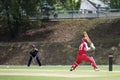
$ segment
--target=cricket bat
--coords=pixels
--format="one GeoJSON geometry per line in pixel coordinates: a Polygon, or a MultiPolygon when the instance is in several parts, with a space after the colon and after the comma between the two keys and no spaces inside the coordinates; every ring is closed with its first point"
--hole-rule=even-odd
{"type": "Polygon", "coordinates": [[[84,37],[88,38],[87,39],[87,41],[90,45],[92,42],[88,35],[86,31],[83,32],[84,37]]]}
{"type": "Polygon", "coordinates": [[[87,41],[93,50],[95,50],[96,49],[94,45],[88,35],[86,31],[83,32],[84,37],[88,38],[87,39],[87,41]]]}

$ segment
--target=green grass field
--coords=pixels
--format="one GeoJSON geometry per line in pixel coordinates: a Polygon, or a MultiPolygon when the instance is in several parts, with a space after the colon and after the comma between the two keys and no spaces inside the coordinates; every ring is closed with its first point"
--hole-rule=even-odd
{"type": "Polygon", "coordinates": [[[29,67],[25,66],[0,66],[0,80],[120,80],[120,65],[118,66],[119,65],[114,66],[116,65],[113,66],[113,71],[108,72],[108,66],[98,66],[100,67],[100,71],[97,72],[93,70],[91,66],[87,65],[89,66],[84,66],[82,65],[76,68],[77,69],[73,71],[69,71],[69,70],[71,66],[66,66],[62,65],[64,66],[40,66],[42,67],[37,66],[33,66],[29,67]]]}

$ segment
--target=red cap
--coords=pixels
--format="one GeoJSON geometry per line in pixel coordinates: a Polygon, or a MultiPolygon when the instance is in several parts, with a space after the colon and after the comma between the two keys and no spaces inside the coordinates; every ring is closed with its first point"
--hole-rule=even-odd
{"type": "Polygon", "coordinates": [[[84,37],[83,36],[82,41],[87,41],[87,39],[88,38],[84,37]]]}

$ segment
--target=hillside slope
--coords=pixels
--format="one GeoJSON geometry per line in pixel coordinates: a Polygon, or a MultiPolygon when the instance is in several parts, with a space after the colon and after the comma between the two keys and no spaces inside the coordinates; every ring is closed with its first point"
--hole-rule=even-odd
{"type": "Polygon", "coordinates": [[[116,64],[120,64],[119,60],[120,56],[119,52],[120,50],[120,26],[119,28],[120,23],[120,19],[95,19],[91,20],[73,20],[50,22],[46,23],[44,28],[31,29],[26,31],[27,32],[23,33],[14,40],[9,41],[11,42],[1,42],[0,45],[0,49],[1,53],[0,54],[2,55],[0,58],[0,64],[18,64],[23,65],[27,64],[28,56],[29,51],[30,47],[29,45],[34,44],[36,44],[39,50],[41,58],[42,64],[58,64],[71,64],[74,62],[75,58],[79,45],[80,44],[82,35],[83,35],[83,31],[87,31],[90,37],[94,43],[96,47],[97,48],[95,52],[90,52],[89,55],[91,55],[96,58],[97,63],[102,64],[107,64],[108,62],[108,52],[111,51],[111,48],[115,50],[113,51],[114,55],[114,63],[116,64]],[[100,61],[103,60],[105,61],[100,61]]]}

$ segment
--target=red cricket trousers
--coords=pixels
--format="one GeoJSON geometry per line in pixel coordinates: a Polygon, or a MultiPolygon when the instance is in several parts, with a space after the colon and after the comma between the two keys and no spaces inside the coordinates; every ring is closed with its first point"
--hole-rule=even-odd
{"type": "Polygon", "coordinates": [[[88,55],[84,54],[82,54],[78,53],[76,59],[75,63],[73,64],[71,68],[74,70],[81,62],[82,64],[82,61],[85,61],[91,63],[91,65],[95,70],[97,67],[95,60],[94,61],[93,57],[89,57],[88,55]]]}

